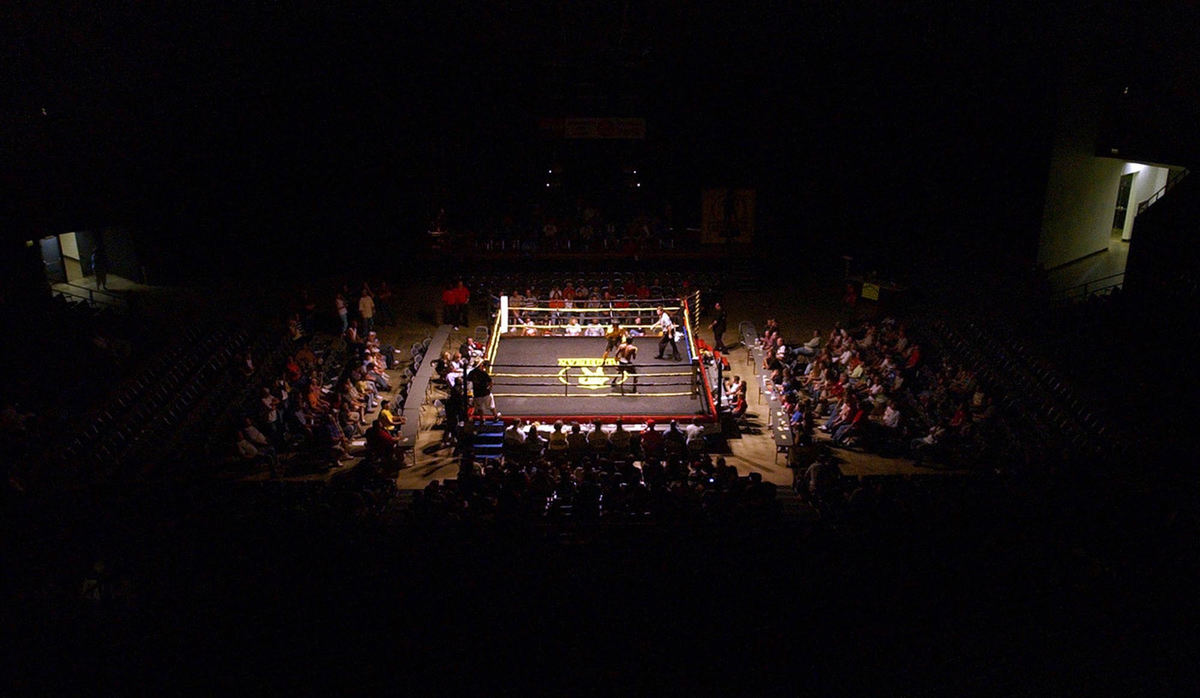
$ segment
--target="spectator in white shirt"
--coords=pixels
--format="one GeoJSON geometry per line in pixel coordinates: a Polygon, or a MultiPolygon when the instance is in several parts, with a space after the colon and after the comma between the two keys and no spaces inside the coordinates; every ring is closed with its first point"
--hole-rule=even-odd
{"type": "Polygon", "coordinates": [[[375,312],[375,306],[373,298],[368,291],[364,291],[359,300],[358,306],[360,316],[363,322],[363,331],[369,333],[373,328],[373,320],[375,312]]]}
{"type": "Polygon", "coordinates": [[[680,361],[680,355],[675,335],[675,324],[668,313],[661,306],[657,309],[660,315],[658,323],[662,336],[659,343],[657,359],[664,359],[663,355],[668,344],[669,344],[672,350],[672,358],[676,361],[680,361]]]}
{"type": "Polygon", "coordinates": [[[801,354],[808,356],[813,356],[817,354],[821,345],[821,339],[819,331],[814,331],[812,338],[797,350],[801,354]]]}
{"type": "Polygon", "coordinates": [[[504,432],[503,439],[504,450],[510,454],[516,453],[525,443],[526,439],[525,435],[521,430],[521,420],[518,419],[513,421],[504,432]]]}
{"type": "Polygon", "coordinates": [[[686,444],[689,450],[703,450],[704,446],[704,441],[703,437],[704,431],[703,427],[700,422],[699,418],[693,418],[690,424],[687,425],[684,430],[686,444]]]}
{"type": "Polygon", "coordinates": [[[898,429],[900,424],[900,419],[901,413],[890,404],[888,404],[885,409],[882,421],[884,426],[890,429],[898,429]]]}

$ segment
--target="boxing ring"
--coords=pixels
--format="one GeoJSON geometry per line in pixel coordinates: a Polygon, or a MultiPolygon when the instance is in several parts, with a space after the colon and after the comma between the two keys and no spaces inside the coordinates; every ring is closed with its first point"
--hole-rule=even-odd
{"type": "Polygon", "coordinates": [[[678,361],[672,360],[669,347],[664,359],[657,359],[660,337],[651,320],[657,318],[654,307],[553,308],[532,305],[509,308],[504,298],[500,303],[487,352],[493,380],[492,393],[502,416],[546,422],[555,420],[612,422],[619,418],[629,422],[701,419],[707,423],[716,419],[709,372],[692,328],[698,294],[686,300],[675,299],[663,308],[679,318],[678,361]],[[572,315],[600,323],[607,334],[615,320],[630,331],[629,342],[638,348],[632,371],[622,370],[612,352],[604,358],[608,340],[603,336],[568,336],[564,325],[572,315]],[[514,315],[527,321],[516,325],[510,322],[514,315]]]}

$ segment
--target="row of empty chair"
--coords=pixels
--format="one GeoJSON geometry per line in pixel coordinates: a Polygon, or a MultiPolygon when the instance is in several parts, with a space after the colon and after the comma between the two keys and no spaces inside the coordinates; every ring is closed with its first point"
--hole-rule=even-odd
{"type": "Polygon", "coordinates": [[[978,380],[997,393],[997,403],[1018,442],[1024,444],[1037,443],[1046,448],[1102,455],[1101,443],[1102,435],[1083,425],[1062,409],[1059,397],[1053,394],[1051,386],[1044,385],[1030,371],[1027,365],[1008,349],[1003,342],[993,339],[968,322],[961,327],[939,318],[930,324],[940,349],[957,361],[975,369],[978,380]]]}
{"type": "Polygon", "coordinates": [[[160,354],[148,367],[119,391],[111,401],[79,435],[69,443],[63,454],[69,460],[81,459],[99,474],[115,472],[132,463],[134,458],[146,455],[147,447],[166,430],[179,423],[197,398],[206,391],[212,378],[228,368],[235,353],[244,346],[248,338],[246,331],[226,324],[215,324],[195,327],[183,334],[179,342],[160,354]]]}

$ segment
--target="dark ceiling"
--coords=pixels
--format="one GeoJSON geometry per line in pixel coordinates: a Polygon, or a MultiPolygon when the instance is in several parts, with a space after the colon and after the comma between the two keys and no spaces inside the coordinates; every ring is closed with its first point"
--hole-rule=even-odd
{"type": "MultiPolygon", "coordinates": [[[[989,176],[999,182],[1025,176],[1044,150],[1063,38],[1080,34],[1080,18],[1102,44],[1113,26],[1144,36],[1142,21],[1044,9],[1040,4],[916,2],[633,3],[593,1],[550,3],[354,3],[187,3],[153,10],[133,2],[110,5],[82,2],[2,9],[4,23],[16,30],[3,61],[4,180],[10,215],[22,233],[98,220],[144,221],[281,219],[290,223],[354,212],[365,226],[429,206],[432,199],[521,191],[541,155],[535,130],[538,116],[644,116],[650,124],[645,156],[659,164],[658,178],[690,196],[706,183],[750,183],[785,207],[819,205],[828,221],[854,212],[867,197],[912,203],[905,216],[946,198],[946,186],[989,176]]],[[[981,213],[1008,196],[991,184],[962,192],[981,213]]],[[[1138,73],[1123,59],[1112,80],[1138,73]]]]}

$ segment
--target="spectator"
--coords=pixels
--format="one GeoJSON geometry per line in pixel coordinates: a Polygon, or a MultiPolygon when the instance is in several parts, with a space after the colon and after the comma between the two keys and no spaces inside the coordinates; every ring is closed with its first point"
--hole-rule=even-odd
{"type": "Polygon", "coordinates": [[[335,300],[335,307],[340,323],[340,332],[345,333],[349,327],[349,313],[347,303],[345,298],[341,293],[337,293],[335,300]]]}
{"type": "Polygon", "coordinates": [[[461,326],[469,326],[469,312],[470,292],[464,282],[460,279],[457,283],[454,289],[455,315],[455,331],[461,326]]]}
{"type": "Polygon", "coordinates": [[[358,302],[359,315],[362,322],[362,330],[368,333],[374,329],[375,303],[368,286],[365,283],[358,302]]]}
{"type": "Polygon", "coordinates": [[[503,436],[503,448],[505,455],[515,456],[523,452],[526,438],[525,434],[521,431],[521,420],[518,419],[511,422],[505,430],[503,436]]]}
{"type": "Polygon", "coordinates": [[[823,454],[810,465],[805,473],[809,495],[818,503],[826,503],[832,493],[841,474],[836,462],[830,454],[823,454]]]}
{"type": "Polygon", "coordinates": [[[569,447],[569,442],[568,435],[562,431],[564,426],[563,421],[559,420],[554,423],[549,439],[548,438],[547,455],[551,461],[557,463],[562,462],[566,458],[569,447]]]}
{"type": "Polygon", "coordinates": [[[395,323],[395,315],[392,306],[392,301],[394,294],[386,280],[384,280],[379,283],[375,296],[376,306],[376,311],[381,318],[381,324],[384,326],[389,326],[395,323]]]}
{"type": "Polygon", "coordinates": [[[630,455],[631,440],[631,436],[629,432],[624,429],[623,420],[619,417],[615,423],[613,431],[609,438],[612,454],[619,457],[630,455]]]}
{"type": "Polygon", "coordinates": [[[594,454],[599,455],[607,455],[611,445],[608,436],[603,429],[603,425],[599,420],[593,422],[593,427],[587,438],[590,451],[594,454]]]}
{"type": "Polygon", "coordinates": [[[663,433],[656,429],[656,421],[652,419],[646,421],[646,426],[641,435],[640,443],[644,458],[649,459],[658,459],[663,457],[664,451],[663,433]]]}
{"type": "Polygon", "coordinates": [[[697,453],[703,452],[706,448],[704,440],[704,429],[699,418],[695,416],[685,429],[685,445],[690,452],[697,453]]]}
{"type": "Polygon", "coordinates": [[[397,462],[397,440],[381,421],[377,419],[372,424],[365,434],[365,439],[368,456],[377,463],[390,464],[397,462]]]}
{"type": "Polygon", "coordinates": [[[380,404],[380,412],[376,422],[382,425],[382,427],[390,433],[394,435],[405,422],[405,417],[394,415],[391,409],[391,405],[389,400],[382,400],[380,404]]]}
{"type": "Polygon", "coordinates": [[[797,349],[797,352],[803,356],[810,357],[817,355],[820,350],[822,340],[819,331],[814,330],[812,338],[807,342],[797,349]]]}
{"type": "Polygon", "coordinates": [[[571,426],[571,431],[568,435],[568,450],[573,461],[577,461],[586,453],[588,444],[588,435],[583,432],[581,426],[578,422],[573,422],[571,426]]]}
{"type": "Polygon", "coordinates": [[[676,420],[671,420],[668,429],[664,435],[663,440],[665,453],[668,458],[677,458],[682,456],[686,450],[686,437],[684,433],[680,431],[676,420]]]}
{"type": "Polygon", "coordinates": [[[443,316],[443,323],[453,325],[456,331],[459,329],[457,325],[458,316],[457,303],[458,294],[455,286],[451,285],[447,285],[442,292],[443,316]]]}

